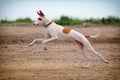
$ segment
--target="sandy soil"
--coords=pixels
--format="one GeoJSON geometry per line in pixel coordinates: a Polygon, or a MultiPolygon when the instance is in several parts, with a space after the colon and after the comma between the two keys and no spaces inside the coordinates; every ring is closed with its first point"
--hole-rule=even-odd
{"type": "Polygon", "coordinates": [[[94,39],[89,39],[89,40],[95,49],[100,53],[108,60],[111,62],[107,64],[102,61],[95,62],[90,65],[92,66],[88,68],[84,68],[80,65],[84,62],[84,58],[85,57],[81,56],[82,51],[79,49],[77,47],[73,42],[69,41],[59,41],[49,42],[47,45],[47,49],[48,50],[44,51],[43,46],[40,42],[35,43],[32,47],[28,47],[29,43],[36,38],[43,38],[45,34],[45,29],[40,27],[26,26],[0,26],[0,80],[120,80],[120,34],[119,29],[120,31],[120,26],[103,26],[85,27],[87,28],[77,26],[72,28],[86,35],[94,35],[96,32],[92,29],[95,28],[99,30],[100,30],[101,34],[98,38],[94,39]]]}

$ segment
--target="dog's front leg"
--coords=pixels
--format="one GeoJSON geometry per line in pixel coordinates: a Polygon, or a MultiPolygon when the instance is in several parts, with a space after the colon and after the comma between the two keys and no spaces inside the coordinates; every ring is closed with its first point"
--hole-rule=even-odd
{"type": "Polygon", "coordinates": [[[28,45],[29,47],[33,45],[36,41],[44,41],[46,39],[36,39],[34,40],[28,45]]]}
{"type": "Polygon", "coordinates": [[[42,41],[42,44],[44,44],[50,41],[52,41],[58,39],[57,37],[52,37],[48,39],[42,41]]]}

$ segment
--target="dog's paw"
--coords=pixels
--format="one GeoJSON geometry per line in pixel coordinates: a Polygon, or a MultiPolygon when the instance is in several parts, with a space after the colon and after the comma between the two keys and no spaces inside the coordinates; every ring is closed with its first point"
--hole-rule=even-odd
{"type": "Polygon", "coordinates": [[[34,46],[33,45],[33,44],[29,44],[28,47],[34,46]]]}
{"type": "Polygon", "coordinates": [[[108,63],[110,62],[106,60],[105,59],[105,63],[109,64],[108,63]]]}
{"type": "Polygon", "coordinates": [[[44,50],[47,50],[46,46],[45,48],[44,46],[44,50]]]}
{"type": "Polygon", "coordinates": [[[91,67],[90,66],[90,64],[88,63],[84,63],[83,62],[82,67],[87,68],[91,67]]]}

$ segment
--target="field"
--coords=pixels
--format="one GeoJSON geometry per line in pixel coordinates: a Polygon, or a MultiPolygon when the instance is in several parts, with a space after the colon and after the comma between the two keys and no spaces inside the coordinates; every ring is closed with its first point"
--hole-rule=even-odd
{"type": "Polygon", "coordinates": [[[101,34],[98,38],[94,39],[89,39],[90,42],[96,50],[97,51],[103,55],[109,62],[111,63],[107,64],[100,60],[99,62],[95,62],[91,64],[91,67],[87,68],[85,68],[81,66],[82,62],[84,62],[84,58],[85,57],[81,56],[82,51],[79,49],[77,47],[72,41],[53,41],[48,43],[47,45],[47,49],[48,50],[44,51],[43,46],[40,42],[36,42],[32,47],[28,47],[29,43],[36,38],[43,38],[45,34],[45,29],[41,27],[35,27],[31,25],[29,26],[0,26],[0,80],[120,80],[120,26],[108,26],[102,25],[91,27],[69,26],[72,28],[84,34],[88,35],[92,35],[96,34],[96,32],[92,30],[95,28],[99,30],[100,30],[101,34]]]}

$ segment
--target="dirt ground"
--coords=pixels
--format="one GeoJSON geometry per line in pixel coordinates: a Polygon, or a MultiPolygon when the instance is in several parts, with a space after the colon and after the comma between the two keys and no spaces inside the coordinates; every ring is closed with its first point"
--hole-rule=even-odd
{"type": "Polygon", "coordinates": [[[72,28],[86,35],[92,35],[96,34],[96,32],[92,30],[95,28],[99,30],[100,30],[101,34],[98,38],[94,39],[89,39],[90,42],[96,50],[97,51],[103,55],[103,56],[111,63],[107,64],[102,61],[101,60],[93,63],[91,63],[91,67],[87,68],[82,67],[82,65],[80,65],[84,62],[84,58],[85,57],[81,56],[82,51],[79,49],[77,47],[72,41],[53,41],[48,43],[47,45],[47,49],[48,50],[44,51],[43,46],[40,42],[36,42],[32,47],[28,47],[29,43],[36,38],[43,38],[45,34],[45,29],[41,27],[27,26],[0,26],[0,80],[120,80],[120,26],[103,26],[85,27],[75,26],[70,28],[72,28]]]}

